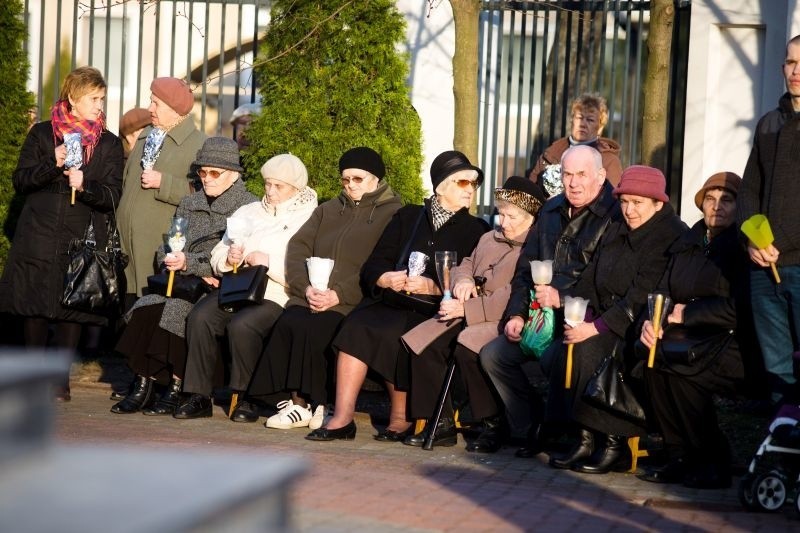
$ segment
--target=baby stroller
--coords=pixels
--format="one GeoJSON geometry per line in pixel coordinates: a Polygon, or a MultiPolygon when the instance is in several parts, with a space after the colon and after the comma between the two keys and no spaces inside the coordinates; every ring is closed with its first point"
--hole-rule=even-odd
{"type": "Polygon", "coordinates": [[[793,500],[798,513],[800,513],[800,499],[798,495],[800,477],[800,406],[784,405],[778,412],[769,427],[769,433],[759,447],[748,467],[747,473],[741,478],[738,489],[740,502],[748,510],[774,512],[779,510],[787,500],[793,500]]]}

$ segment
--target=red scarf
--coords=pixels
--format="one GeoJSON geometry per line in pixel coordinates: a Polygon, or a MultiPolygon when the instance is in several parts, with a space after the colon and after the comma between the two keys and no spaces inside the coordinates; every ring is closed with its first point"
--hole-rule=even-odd
{"type": "Polygon", "coordinates": [[[71,133],[79,133],[81,136],[81,142],[84,150],[83,165],[88,164],[92,156],[94,149],[99,141],[105,126],[105,115],[101,112],[97,121],[79,120],[70,112],[68,100],[59,100],[51,109],[51,121],[53,129],[54,143],[57,145],[64,140],[64,134],[71,133]]]}

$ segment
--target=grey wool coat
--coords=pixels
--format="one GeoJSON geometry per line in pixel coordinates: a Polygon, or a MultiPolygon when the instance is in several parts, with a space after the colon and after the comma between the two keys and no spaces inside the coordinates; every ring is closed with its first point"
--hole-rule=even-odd
{"type": "MultiPolygon", "coordinates": [[[[214,275],[210,263],[211,251],[220,240],[226,230],[227,218],[242,206],[259,200],[247,191],[240,178],[227,190],[214,200],[210,207],[204,191],[196,192],[182,200],[174,214],[188,219],[188,224],[185,254],[187,259],[186,272],[176,272],[176,276],[192,274],[202,277],[210,277],[214,275]],[[192,248],[192,243],[198,244],[192,248]]],[[[165,304],[159,327],[180,337],[184,337],[186,319],[194,304],[178,298],[168,298],[154,293],[140,298],[130,311],[148,305],[165,304]]],[[[158,264],[163,266],[165,247],[162,242],[156,253],[158,264]]]]}
{"type": "Polygon", "coordinates": [[[142,166],[141,161],[145,140],[152,128],[148,127],[142,131],[126,163],[123,176],[123,192],[117,213],[122,249],[129,255],[130,261],[126,270],[127,292],[142,295],[142,289],[147,286],[147,276],[154,274],[154,252],[163,240],[163,234],[167,232],[175,209],[182,199],[193,192],[196,175],[192,163],[207,136],[198,130],[190,115],[167,133],[153,169],[162,173],[161,183],[159,189],[142,189],[141,183],[142,166]]]}

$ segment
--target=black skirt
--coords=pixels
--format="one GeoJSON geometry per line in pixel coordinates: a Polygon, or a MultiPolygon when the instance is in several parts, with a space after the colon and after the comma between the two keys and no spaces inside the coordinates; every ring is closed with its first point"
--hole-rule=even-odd
{"type": "Polygon", "coordinates": [[[332,390],[333,372],[335,358],[331,349],[331,342],[344,318],[343,314],[333,311],[326,311],[313,314],[309,308],[301,306],[289,306],[281,315],[274,326],[269,341],[266,345],[255,369],[247,395],[257,397],[281,391],[296,391],[315,404],[329,403],[329,394],[332,390]]]}
{"type": "Polygon", "coordinates": [[[401,335],[431,317],[385,305],[378,301],[361,303],[346,319],[332,344],[334,351],[346,353],[360,360],[399,390],[408,390],[410,383],[409,355],[400,340],[401,335]]]}
{"type": "Polygon", "coordinates": [[[155,378],[159,383],[168,384],[173,374],[182,379],[185,373],[187,350],[185,339],[178,336],[159,327],[159,322],[164,309],[164,303],[139,307],[134,311],[116,346],[116,350],[125,356],[131,369],[138,375],[155,378]]]}

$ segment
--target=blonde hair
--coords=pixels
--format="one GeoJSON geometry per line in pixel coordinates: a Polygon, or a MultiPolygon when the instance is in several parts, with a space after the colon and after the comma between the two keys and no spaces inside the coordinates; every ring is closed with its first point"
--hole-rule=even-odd
{"type": "Polygon", "coordinates": [[[609,113],[607,101],[604,97],[597,93],[584,93],[573,101],[571,111],[573,115],[578,111],[593,109],[597,111],[599,115],[599,122],[598,135],[601,134],[608,121],[609,113]]]}
{"type": "Polygon", "coordinates": [[[88,66],[84,66],[76,69],[69,73],[65,79],[62,85],[59,98],[63,101],[71,99],[76,100],[96,89],[106,89],[107,85],[102,74],[98,69],[88,66]]]}

